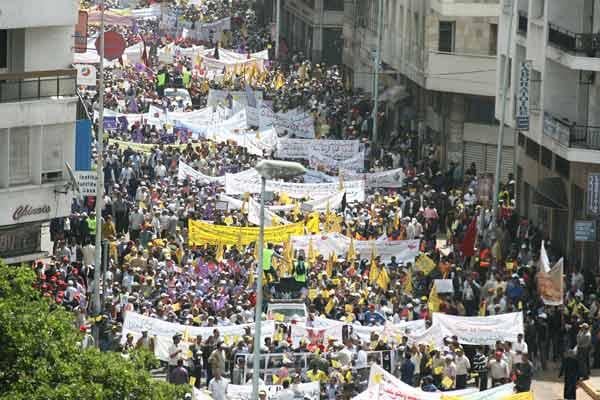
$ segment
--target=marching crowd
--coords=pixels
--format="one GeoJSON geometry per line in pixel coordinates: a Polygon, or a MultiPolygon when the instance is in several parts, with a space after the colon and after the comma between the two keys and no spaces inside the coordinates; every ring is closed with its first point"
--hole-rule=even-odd
{"type": "MultiPolygon", "coordinates": [[[[299,206],[278,213],[283,220],[316,225],[318,233],[335,232],[356,240],[420,240],[418,260],[383,260],[375,253],[333,255],[293,249],[289,243],[269,243],[263,253],[266,304],[292,286],[293,296],[301,298],[308,311],[307,325],[321,317],[346,323],[342,338],[306,336],[294,342],[289,324],[277,321],[274,335],[255,345],[252,328],[234,340],[221,336],[220,327],[254,322],[258,253],[257,244],[189,244],[188,221],[203,220],[221,226],[250,226],[247,209],[224,209],[220,205],[223,183],[177,179],[180,160],[209,177],[251,169],[261,158],[232,142],[192,141],[180,136],[165,143],[166,126],[150,126],[140,123],[114,130],[108,134],[132,144],[110,142],[103,153],[105,193],[102,215],[95,215],[93,197],[75,202],[71,217],[53,220],[50,229],[55,251],[51,261],[35,263],[41,292],[75,312],[78,326],[86,333],[84,346],[94,345],[89,333],[90,297],[95,268],[101,268],[103,313],[93,321],[100,326],[99,348],[127,353],[139,347],[155,351],[155,339],[146,331],[141,338],[120,337],[124,314],[129,311],[179,324],[214,328],[211,336],[186,338],[176,335],[168,351],[168,379],[175,384],[191,383],[197,388],[207,387],[215,400],[227,399],[227,383],[245,384],[252,366],[248,355],[258,344],[263,354],[285,354],[269,367],[275,372],[264,380],[285,385],[278,399],[293,398],[297,383],[320,382],[322,399],[352,398],[365,387],[370,362],[376,362],[407,384],[429,391],[462,389],[474,383],[480,390],[513,381],[517,391],[529,391],[535,370],[548,368],[551,362],[561,362],[560,374],[565,376],[565,397],[574,399],[575,382],[590,375],[590,368],[600,368],[600,308],[598,279],[573,262],[565,262],[567,272],[563,306],[545,306],[538,294],[536,279],[543,239],[551,266],[563,256],[539,228],[514,210],[515,188],[511,175],[501,186],[499,210],[493,211],[489,199],[478,198],[478,176],[475,165],[464,171],[454,164],[443,170],[436,151],[419,152],[411,132],[400,136],[401,145],[372,164],[370,172],[402,167],[405,177],[401,188],[370,188],[363,202],[344,202],[338,207],[318,214],[317,220],[299,206]],[[353,332],[352,326],[380,326],[424,319],[429,327],[433,311],[462,316],[491,316],[522,310],[525,329],[516,342],[498,342],[493,346],[466,346],[447,336],[442,346],[374,333],[368,339],[353,332]],[[94,239],[97,229],[107,241],[107,268],[95,265],[94,239]],[[434,279],[451,279],[452,290],[441,294],[434,291],[434,279]],[[433,267],[425,269],[419,265],[423,256],[433,267]]],[[[194,73],[187,85],[194,106],[203,106],[209,89],[243,90],[247,84],[264,93],[278,111],[302,107],[314,114],[319,137],[369,140],[371,128],[369,99],[344,89],[340,69],[292,57],[287,64],[271,65],[260,78],[233,73],[218,81],[194,73]]],[[[156,74],[166,70],[170,82],[183,82],[183,73],[194,70],[194,60],[176,56],[170,65],[149,64],[148,70],[126,65],[107,69],[105,107],[117,111],[144,113],[153,104],[167,109],[174,100],[158,94],[156,74]]],[[[183,14],[192,21],[210,21],[228,15],[225,4],[237,7],[229,47],[250,50],[247,43],[270,44],[267,33],[246,17],[247,2],[212,1],[201,2],[206,8],[190,6],[183,14]]],[[[279,192],[266,205],[288,205],[295,202],[279,192]]],[[[142,36],[154,30],[152,23],[138,25],[142,36]]],[[[85,96],[97,108],[97,98],[92,91],[85,96]]]]}

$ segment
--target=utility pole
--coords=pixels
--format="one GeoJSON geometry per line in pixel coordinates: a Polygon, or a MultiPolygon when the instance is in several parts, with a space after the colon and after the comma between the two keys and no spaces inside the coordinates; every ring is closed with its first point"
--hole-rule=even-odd
{"type": "MultiPolygon", "coordinates": [[[[97,132],[97,160],[96,165],[97,181],[95,211],[96,215],[95,256],[93,298],[93,313],[96,317],[101,313],[100,292],[100,284],[102,265],[102,216],[104,187],[103,170],[103,134],[104,112],[104,69],[103,65],[105,52],[104,31],[104,0],[100,0],[101,13],[100,24],[100,55],[98,92],[99,112],[99,120],[97,132]]],[[[97,324],[94,324],[94,337],[96,345],[99,346],[99,328],[97,324]]]]}
{"type": "Polygon", "coordinates": [[[276,0],[276,20],[275,41],[275,56],[276,60],[279,60],[280,38],[280,26],[281,4],[281,0],[276,0]]]}
{"type": "Polygon", "coordinates": [[[378,134],[378,118],[379,86],[379,74],[380,68],[382,32],[383,18],[383,0],[378,0],[378,8],[377,31],[376,45],[374,61],[374,83],[373,92],[374,104],[372,116],[373,120],[373,129],[371,153],[372,157],[371,161],[372,161],[380,157],[377,155],[378,143],[379,139],[378,134]]]}
{"type": "Polygon", "coordinates": [[[513,20],[514,10],[515,4],[514,0],[503,0],[510,3],[510,8],[507,39],[506,50],[506,56],[504,64],[504,72],[500,100],[502,102],[499,129],[497,148],[497,156],[495,172],[494,190],[492,194],[493,202],[493,215],[494,227],[498,217],[498,196],[500,187],[503,143],[504,139],[505,122],[508,94],[507,93],[511,71],[509,70],[510,66],[511,44],[512,40],[513,20]]]}

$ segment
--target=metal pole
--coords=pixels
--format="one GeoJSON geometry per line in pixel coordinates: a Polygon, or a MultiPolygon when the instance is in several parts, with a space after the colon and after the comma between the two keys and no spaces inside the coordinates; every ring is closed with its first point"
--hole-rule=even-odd
{"type": "MultiPolygon", "coordinates": [[[[97,177],[96,200],[95,208],[96,212],[95,260],[94,270],[93,307],[93,312],[95,316],[99,315],[101,311],[100,294],[100,285],[102,262],[102,220],[101,216],[103,205],[104,180],[103,177],[103,133],[104,111],[104,70],[103,65],[105,49],[104,36],[104,0],[100,0],[101,13],[100,24],[100,52],[99,79],[98,90],[99,94],[98,98],[99,106],[99,120],[97,132],[97,158],[96,167],[97,177]]],[[[98,325],[94,324],[94,336],[96,345],[99,345],[99,329],[98,325]]]]}
{"type": "Polygon", "coordinates": [[[373,119],[373,130],[371,154],[373,155],[373,161],[378,157],[376,151],[378,147],[378,112],[379,90],[379,76],[381,52],[382,27],[383,21],[383,0],[379,0],[378,5],[377,36],[377,43],[374,62],[374,85],[373,92],[374,104],[372,117],[373,119]]]}
{"type": "Polygon", "coordinates": [[[261,333],[262,313],[262,307],[263,289],[262,285],[263,269],[264,226],[264,220],[265,208],[264,204],[266,183],[266,177],[261,177],[260,219],[258,245],[259,247],[258,255],[259,259],[257,263],[256,292],[255,321],[255,328],[253,348],[253,364],[252,387],[252,399],[258,399],[260,363],[261,333]]]}
{"type": "Polygon", "coordinates": [[[280,26],[281,4],[281,0],[276,0],[276,21],[275,42],[275,57],[278,61],[279,58],[280,38],[280,26]]]}
{"type": "Polygon", "coordinates": [[[494,192],[492,193],[493,199],[493,224],[496,225],[498,214],[498,198],[501,176],[502,154],[504,136],[506,109],[508,84],[511,71],[509,71],[510,65],[511,48],[513,24],[513,19],[515,2],[511,1],[511,5],[509,17],[508,34],[506,49],[506,57],[504,65],[504,69],[503,84],[500,98],[502,102],[497,147],[497,158],[495,171],[494,192]]]}

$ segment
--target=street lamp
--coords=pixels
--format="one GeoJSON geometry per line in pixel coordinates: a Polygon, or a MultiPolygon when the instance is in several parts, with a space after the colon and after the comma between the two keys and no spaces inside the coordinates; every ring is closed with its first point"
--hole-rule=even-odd
{"type": "Polygon", "coordinates": [[[263,160],[256,165],[255,168],[261,177],[260,219],[258,245],[259,247],[257,267],[257,280],[255,314],[255,327],[253,351],[252,399],[258,399],[260,360],[261,335],[262,313],[262,305],[263,289],[262,284],[264,233],[264,218],[265,208],[264,204],[266,184],[267,179],[289,178],[305,174],[306,170],[300,163],[272,160],[263,160]]]}

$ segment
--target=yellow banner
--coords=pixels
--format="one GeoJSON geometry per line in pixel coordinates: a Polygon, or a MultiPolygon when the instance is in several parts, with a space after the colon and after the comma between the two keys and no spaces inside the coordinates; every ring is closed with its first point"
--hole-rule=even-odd
{"type": "Polygon", "coordinates": [[[425,255],[421,255],[416,261],[415,266],[417,270],[422,271],[425,275],[429,275],[436,267],[436,264],[429,256],[425,255]]]}
{"type": "MultiPolygon", "coordinates": [[[[195,244],[200,245],[207,243],[212,244],[236,245],[237,244],[245,245],[258,241],[259,227],[246,227],[224,226],[215,225],[199,221],[189,220],[189,245],[195,244]]],[[[304,235],[304,222],[272,227],[266,227],[264,231],[264,239],[265,243],[280,243],[288,241],[291,235],[304,235]]]]}
{"type": "MultiPolygon", "coordinates": [[[[134,151],[140,152],[144,152],[148,153],[151,152],[152,148],[159,146],[159,144],[149,144],[132,142],[113,139],[109,139],[109,145],[113,145],[117,144],[122,150],[129,148],[134,151]]],[[[167,145],[163,144],[163,148],[174,148],[183,149],[187,147],[187,144],[183,144],[167,145]]],[[[195,147],[200,145],[196,143],[191,144],[195,147]]]]}

